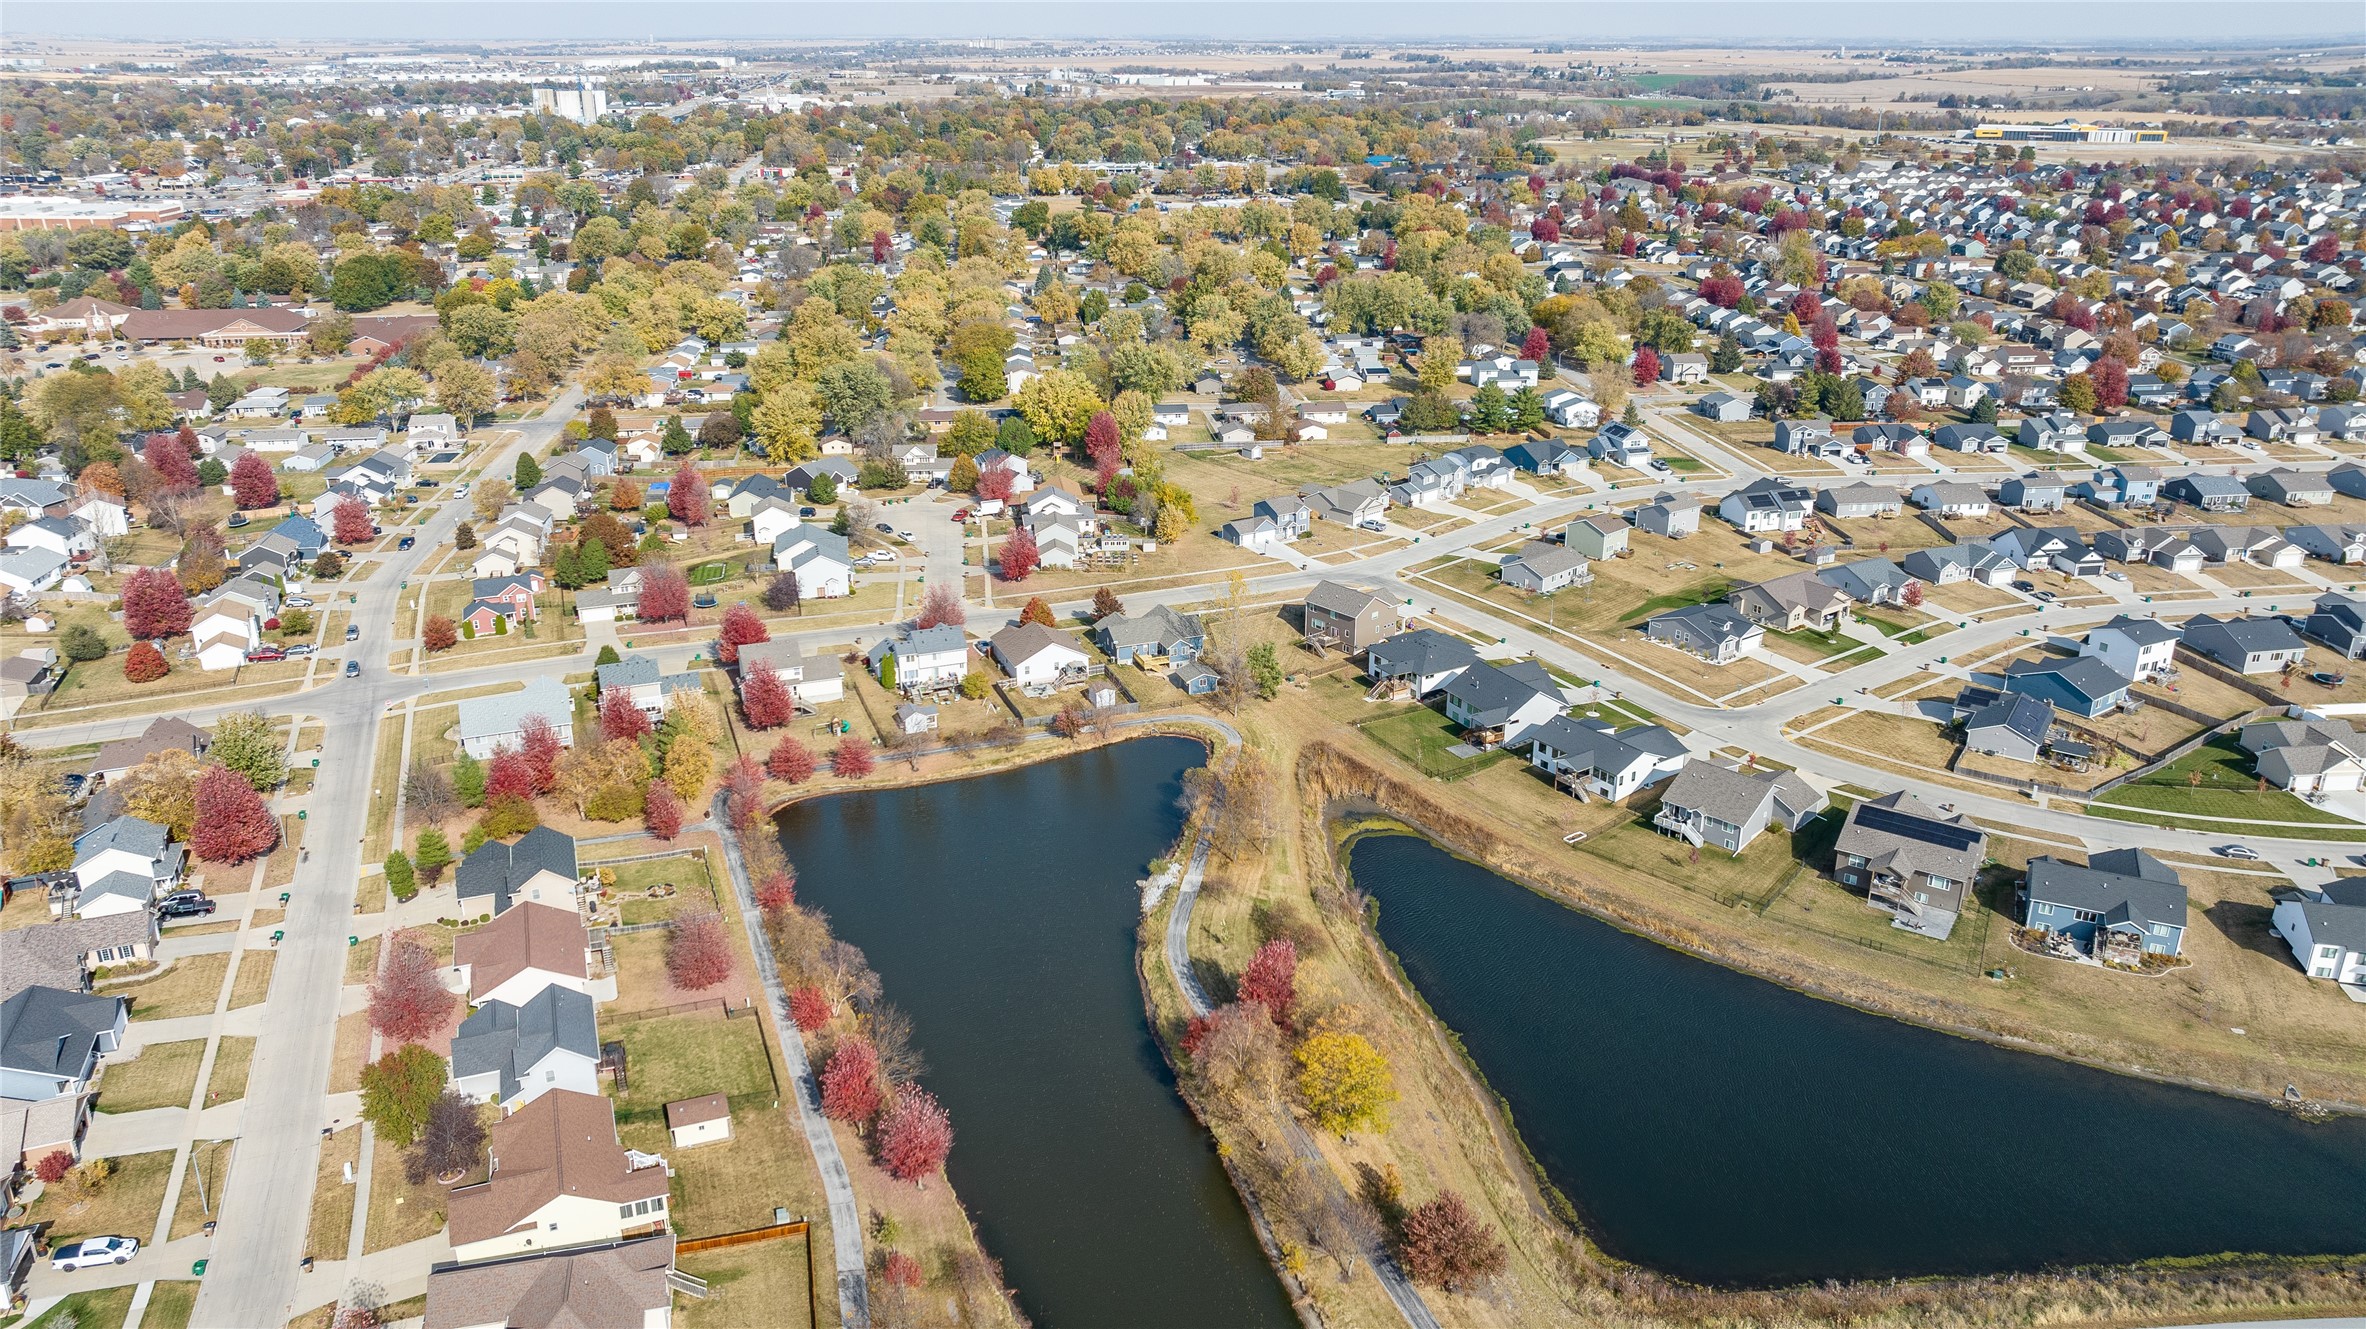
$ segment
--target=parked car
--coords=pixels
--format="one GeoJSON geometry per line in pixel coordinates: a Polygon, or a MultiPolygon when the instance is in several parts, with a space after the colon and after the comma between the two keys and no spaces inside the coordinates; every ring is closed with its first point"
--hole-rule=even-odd
{"type": "Polygon", "coordinates": [[[285,653],[279,647],[266,645],[247,651],[245,658],[248,663],[258,663],[279,661],[285,659],[285,653]]]}
{"type": "Polygon", "coordinates": [[[416,540],[414,536],[404,535],[398,542],[398,550],[405,551],[415,548],[416,540]]]}
{"type": "Polygon", "coordinates": [[[135,1238],[120,1236],[101,1236],[68,1243],[53,1250],[51,1257],[52,1268],[59,1273],[112,1264],[117,1265],[126,1263],[138,1253],[141,1243],[135,1238]]]}
{"type": "Polygon", "coordinates": [[[891,523],[884,522],[880,522],[875,524],[875,529],[880,532],[892,535],[895,534],[895,529],[891,523]]]}
{"type": "Polygon", "coordinates": [[[2130,580],[2127,574],[2116,570],[2109,570],[2104,575],[2109,579],[2127,584],[2130,580]]]}
{"type": "Polygon", "coordinates": [[[351,642],[358,639],[358,625],[349,623],[346,629],[345,641],[351,642]]]}
{"type": "Polygon", "coordinates": [[[284,647],[284,653],[291,658],[296,657],[307,656],[313,653],[314,647],[307,643],[297,643],[284,647]]]}
{"type": "Polygon", "coordinates": [[[971,514],[968,508],[957,509],[952,515],[951,520],[958,524],[967,522],[971,514]]]}
{"type": "Polygon", "coordinates": [[[2034,582],[2023,580],[2017,580],[2012,583],[2012,589],[2025,593],[2031,592],[2036,589],[2034,582]]]}
{"type": "Polygon", "coordinates": [[[2223,857],[2244,861],[2258,861],[2261,856],[2254,850],[2240,844],[2229,844],[2215,848],[2214,852],[2223,857]]]}
{"type": "Polygon", "coordinates": [[[358,660],[348,659],[345,665],[344,676],[348,678],[358,677],[361,667],[358,660]]]}
{"type": "Polygon", "coordinates": [[[1387,528],[1387,523],[1384,519],[1374,518],[1363,521],[1360,525],[1362,529],[1374,532],[1385,532],[1387,528]]]}
{"type": "Polygon", "coordinates": [[[817,515],[817,511],[814,507],[808,506],[799,507],[799,514],[800,518],[812,518],[817,515]]]}
{"type": "Polygon", "coordinates": [[[286,597],[283,603],[287,606],[296,607],[311,607],[316,603],[312,598],[300,595],[286,597]]]}
{"type": "Polygon", "coordinates": [[[913,533],[907,530],[899,530],[896,534],[899,539],[909,543],[916,542],[917,538],[913,533]]]}
{"type": "Polygon", "coordinates": [[[160,916],[167,919],[209,916],[217,910],[217,903],[196,890],[179,891],[167,896],[158,906],[160,916]]]}

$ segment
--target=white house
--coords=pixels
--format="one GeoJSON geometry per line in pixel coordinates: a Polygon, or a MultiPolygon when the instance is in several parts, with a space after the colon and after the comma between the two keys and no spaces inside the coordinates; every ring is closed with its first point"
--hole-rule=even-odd
{"type": "Polygon", "coordinates": [[[757,671],[770,670],[786,685],[796,703],[809,707],[844,698],[843,664],[835,654],[803,654],[793,642],[776,640],[741,647],[739,655],[739,683],[742,690],[757,671]]]}
{"type": "Polygon", "coordinates": [[[871,671],[887,685],[906,690],[922,690],[958,684],[968,671],[970,655],[969,642],[959,625],[944,625],[914,630],[900,637],[882,638],[871,647],[866,657],[871,671]]]}
{"type": "Polygon", "coordinates": [[[2174,651],[2183,634],[2176,628],[2153,619],[2138,618],[2122,615],[2090,631],[2081,646],[2080,654],[2098,658],[2123,676],[2142,682],[2173,671],[2174,651]]]}
{"type": "Polygon", "coordinates": [[[822,528],[800,524],[784,531],[772,544],[775,568],[795,576],[801,597],[808,599],[842,598],[850,592],[852,568],[847,539],[822,528]]]}
{"type": "Polygon", "coordinates": [[[1021,623],[997,631],[989,640],[994,658],[1013,680],[1023,686],[1052,685],[1081,674],[1090,657],[1070,635],[1035,623],[1021,623]]]}
{"type": "Polygon", "coordinates": [[[505,1256],[586,1246],[603,1246],[666,1225],[669,1176],[662,1159],[626,1150],[617,1137],[611,1103],[601,1096],[562,1089],[542,1094],[532,1104],[494,1124],[488,1135],[489,1175],[486,1181],[450,1191],[446,1213],[454,1258],[463,1264],[505,1256]]]}
{"type": "Polygon", "coordinates": [[[573,699],[564,685],[555,677],[543,675],[531,680],[519,691],[465,699],[458,703],[460,743],[464,751],[481,761],[489,759],[500,745],[517,745],[526,719],[539,715],[550,722],[565,746],[573,745],[573,699]]]}
{"type": "Polygon", "coordinates": [[[2310,977],[2335,981],[2356,993],[2366,982],[2366,892],[2359,879],[2343,878],[2313,889],[2305,888],[2280,896],[2271,916],[2271,927],[2289,944],[2299,964],[2310,977]]]}
{"type": "Polygon", "coordinates": [[[530,901],[516,905],[488,924],[461,933],[454,941],[453,977],[474,1006],[500,1000],[514,1007],[526,1005],[548,987],[567,987],[596,1000],[611,1000],[615,994],[615,978],[594,980],[589,977],[590,936],[578,912],[530,901]]]}

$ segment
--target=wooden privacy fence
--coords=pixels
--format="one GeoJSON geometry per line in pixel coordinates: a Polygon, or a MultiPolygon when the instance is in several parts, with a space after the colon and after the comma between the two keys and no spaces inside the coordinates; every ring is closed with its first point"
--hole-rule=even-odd
{"type": "Polygon", "coordinates": [[[727,1249],[794,1237],[805,1238],[804,1243],[808,1290],[808,1329],[817,1329],[819,1324],[818,1297],[810,1221],[796,1220],[726,1234],[677,1240],[676,1255],[705,1251],[727,1249]]]}

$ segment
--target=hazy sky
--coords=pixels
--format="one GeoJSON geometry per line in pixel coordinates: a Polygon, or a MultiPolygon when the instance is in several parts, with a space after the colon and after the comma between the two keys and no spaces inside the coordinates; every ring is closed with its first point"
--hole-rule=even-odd
{"type": "Polygon", "coordinates": [[[19,36],[75,36],[448,42],[523,38],[932,37],[1176,37],[1290,40],[1487,38],[1588,44],[1653,40],[1831,44],[1934,43],[2254,43],[2275,38],[2342,44],[2366,42],[2366,8],[2356,0],[1630,0],[1559,3],[1490,0],[1293,0],[1289,3],[1242,3],[1237,0],[1021,0],[771,0],[641,0],[637,3],[523,0],[462,4],[431,0],[14,0],[5,29],[19,36]]]}

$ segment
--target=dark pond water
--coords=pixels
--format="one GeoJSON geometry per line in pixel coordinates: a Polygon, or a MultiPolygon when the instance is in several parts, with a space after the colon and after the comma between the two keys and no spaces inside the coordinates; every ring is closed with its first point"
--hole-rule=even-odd
{"type": "Polygon", "coordinates": [[[799,898],[830,913],[834,934],[866,950],[887,998],[907,1011],[929,1068],[922,1081],[947,1106],[956,1134],[948,1173],[1028,1317],[1042,1329],[1082,1326],[1292,1326],[1297,1322],[1206,1134],[1186,1111],[1145,1016],[1134,960],[1140,907],[1134,879],[1178,837],[1181,775],[1204,760],[1204,747],[1187,739],[1141,739],[999,774],[924,787],[828,797],[791,806],[778,819],[783,842],[799,871],[799,898]]]}
{"type": "Polygon", "coordinates": [[[1360,838],[1349,852],[1355,882],[1379,903],[1379,932],[1412,981],[1503,1097],[1546,1174],[1582,1212],[1591,1236],[1613,1254],[1695,1281],[1732,1285],[2010,1270],[2233,1251],[2289,1254],[2366,1251],[2366,1120],[2307,1125],[2266,1106],[2142,1081],[1942,1034],[1802,995],[1630,935],[1411,836],[1360,838]]]}

